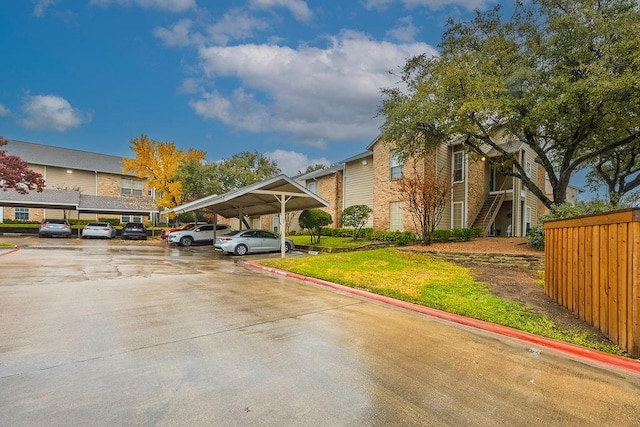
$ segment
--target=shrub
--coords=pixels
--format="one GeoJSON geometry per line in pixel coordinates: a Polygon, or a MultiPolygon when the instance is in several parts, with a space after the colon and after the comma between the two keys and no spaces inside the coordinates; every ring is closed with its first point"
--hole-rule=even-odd
{"type": "Polygon", "coordinates": [[[598,200],[588,202],[579,202],[575,204],[564,203],[553,207],[550,214],[544,215],[540,217],[540,224],[531,228],[527,234],[527,244],[532,247],[539,250],[544,250],[544,222],[555,219],[561,219],[607,212],[620,208],[611,204],[598,200]]]}
{"type": "Polygon", "coordinates": [[[439,229],[434,231],[432,234],[432,241],[435,242],[440,243],[445,242],[449,242],[451,237],[451,230],[447,229],[439,229]]]}
{"type": "Polygon", "coordinates": [[[535,249],[540,250],[544,250],[544,228],[543,224],[539,224],[532,227],[527,234],[527,244],[535,249]]]}
{"type": "Polygon", "coordinates": [[[416,238],[414,234],[407,231],[403,232],[399,231],[375,230],[376,231],[371,230],[370,235],[371,240],[387,242],[392,242],[402,246],[407,244],[411,242],[415,242],[416,238]]]}
{"type": "Polygon", "coordinates": [[[341,222],[344,226],[352,228],[352,236],[355,241],[360,236],[360,232],[366,223],[372,212],[372,209],[366,205],[352,205],[345,209],[344,210],[341,215],[341,222]]]}
{"type": "Polygon", "coordinates": [[[312,244],[320,242],[321,228],[333,222],[330,214],[320,209],[310,209],[302,211],[299,217],[299,227],[309,229],[310,239],[312,244]]]}
{"type": "Polygon", "coordinates": [[[482,228],[478,227],[473,227],[475,228],[471,228],[472,238],[477,238],[482,237],[484,233],[483,232],[482,228]]]}
{"type": "Polygon", "coordinates": [[[472,229],[466,228],[461,228],[457,229],[453,229],[452,232],[453,237],[454,241],[459,242],[467,241],[471,240],[473,236],[473,232],[472,229]]]}

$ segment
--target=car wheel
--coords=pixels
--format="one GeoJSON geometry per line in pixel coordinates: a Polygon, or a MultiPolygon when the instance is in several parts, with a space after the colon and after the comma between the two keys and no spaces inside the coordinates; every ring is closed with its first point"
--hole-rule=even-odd
{"type": "Polygon", "coordinates": [[[288,252],[286,253],[290,252],[291,249],[291,245],[287,242],[285,242],[285,252],[288,252]]]}
{"type": "Polygon", "coordinates": [[[180,244],[183,246],[190,246],[193,244],[193,240],[192,238],[188,236],[185,236],[180,239],[180,244]]]}
{"type": "Polygon", "coordinates": [[[248,251],[248,250],[247,246],[243,244],[238,244],[240,245],[237,245],[234,251],[235,254],[240,256],[245,255],[248,251]]]}

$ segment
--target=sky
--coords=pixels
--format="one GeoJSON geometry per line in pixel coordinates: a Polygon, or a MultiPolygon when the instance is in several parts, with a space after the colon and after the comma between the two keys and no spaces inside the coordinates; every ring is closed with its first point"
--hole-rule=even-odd
{"type": "Polygon", "coordinates": [[[467,19],[477,10],[494,6],[491,0],[70,0],[0,0],[0,50],[3,54],[0,70],[0,135],[11,139],[133,158],[130,141],[143,134],[159,142],[172,142],[181,150],[192,148],[206,152],[208,161],[223,160],[243,151],[257,152],[276,161],[282,172],[292,176],[314,164],[333,164],[363,152],[378,135],[382,119],[377,112],[383,99],[381,89],[398,85],[397,71],[410,57],[424,53],[435,55],[448,18],[467,19]]]}

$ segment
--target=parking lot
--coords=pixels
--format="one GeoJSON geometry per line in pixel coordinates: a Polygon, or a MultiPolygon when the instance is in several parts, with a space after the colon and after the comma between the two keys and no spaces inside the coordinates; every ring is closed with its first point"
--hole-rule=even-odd
{"type": "MultiPolygon", "coordinates": [[[[527,343],[321,288],[307,283],[245,267],[241,258],[215,253],[212,247],[171,247],[157,240],[137,242],[68,239],[4,238],[0,241],[15,240],[20,250],[0,250],[0,426],[63,425],[551,425],[640,425],[640,376],[590,364],[527,343]]],[[[261,255],[246,257],[254,261],[265,258],[261,255]]]]}

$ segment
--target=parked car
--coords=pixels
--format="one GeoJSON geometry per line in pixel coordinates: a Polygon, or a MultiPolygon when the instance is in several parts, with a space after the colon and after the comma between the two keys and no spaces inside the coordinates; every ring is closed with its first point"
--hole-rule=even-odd
{"type": "Polygon", "coordinates": [[[46,219],[40,224],[39,233],[39,237],[64,237],[68,238],[71,237],[71,227],[68,221],[64,219],[46,219]]]}
{"type": "Polygon", "coordinates": [[[85,225],[82,231],[82,238],[106,238],[110,239],[116,237],[116,231],[114,227],[109,223],[103,222],[93,222],[85,225]]]}
{"type": "Polygon", "coordinates": [[[129,222],[122,228],[121,233],[121,238],[124,240],[130,240],[134,239],[139,240],[147,240],[147,230],[144,224],[139,222],[129,222]]]}
{"type": "Polygon", "coordinates": [[[178,231],[188,230],[192,228],[197,225],[203,225],[208,224],[205,222],[189,222],[179,227],[170,228],[164,229],[161,232],[161,238],[165,240],[169,237],[168,236],[171,232],[178,231]]]}
{"type": "MultiPolygon", "coordinates": [[[[224,252],[239,255],[244,255],[248,253],[263,252],[273,252],[281,250],[281,236],[277,234],[268,231],[253,229],[249,229],[232,232],[225,235],[221,236],[216,239],[215,248],[224,252]]],[[[290,238],[285,238],[285,251],[288,252],[296,248],[294,242],[290,238]]]]}
{"type": "MultiPolygon", "coordinates": [[[[170,244],[177,244],[183,246],[190,246],[194,244],[209,244],[213,243],[213,235],[214,225],[210,224],[196,226],[188,230],[175,231],[170,233],[167,240],[170,244]]],[[[216,227],[216,236],[222,235],[232,231],[231,227],[223,224],[218,224],[216,227]]]]}

